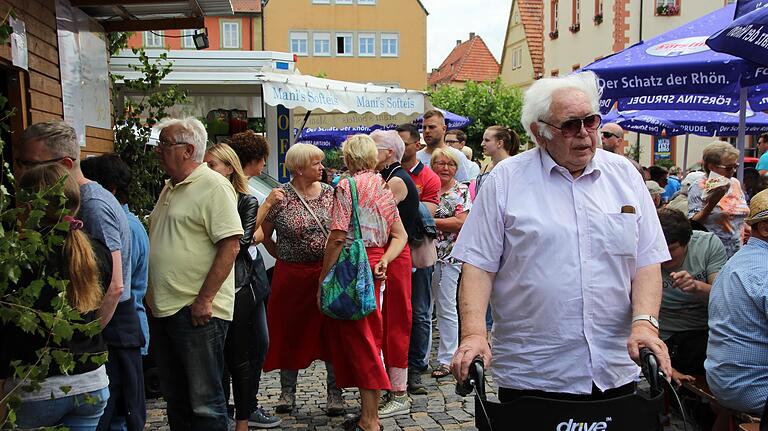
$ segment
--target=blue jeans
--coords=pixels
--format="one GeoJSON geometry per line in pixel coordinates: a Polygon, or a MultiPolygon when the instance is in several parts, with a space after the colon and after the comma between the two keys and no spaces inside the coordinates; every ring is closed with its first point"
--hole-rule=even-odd
{"type": "Polygon", "coordinates": [[[425,371],[428,366],[428,356],[431,345],[432,317],[431,305],[432,301],[431,290],[431,283],[433,267],[417,269],[412,272],[412,292],[411,296],[412,308],[412,329],[409,350],[409,369],[419,372],[425,371]]]}
{"type": "Polygon", "coordinates": [[[160,386],[167,404],[168,422],[172,431],[227,431],[227,413],[222,381],[224,366],[224,345],[229,322],[213,317],[207,324],[200,326],[192,326],[190,307],[184,307],[172,316],[150,319],[151,339],[161,377],[160,386]]]}
{"type": "Polygon", "coordinates": [[[102,389],[82,394],[64,397],[51,400],[49,399],[37,401],[23,402],[16,411],[17,419],[16,424],[22,428],[33,428],[60,425],[68,428],[72,431],[95,431],[109,397],[109,389],[106,387],[102,389]],[[90,398],[90,401],[85,398],[90,398]]]}

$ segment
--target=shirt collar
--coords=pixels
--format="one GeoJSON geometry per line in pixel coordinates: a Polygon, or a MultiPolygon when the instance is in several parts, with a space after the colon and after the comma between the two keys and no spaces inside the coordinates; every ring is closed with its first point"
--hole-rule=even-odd
{"type": "Polygon", "coordinates": [[[172,190],[186,184],[192,183],[196,181],[205,174],[206,170],[210,170],[206,163],[201,163],[182,181],[174,185],[169,178],[166,181],[166,185],[172,190]]]}
{"type": "Polygon", "coordinates": [[[757,238],[753,236],[749,239],[747,244],[751,246],[753,246],[761,248],[768,250],[768,242],[765,241],[761,239],[757,238]]]}
{"type": "MultiPolygon", "coordinates": [[[[574,180],[568,169],[557,164],[546,149],[542,147],[539,147],[539,151],[541,159],[542,166],[545,172],[551,175],[552,171],[555,170],[566,178],[572,181],[574,180]]],[[[595,173],[596,177],[595,179],[599,178],[601,173],[598,162],[598,157],[602,156],[599,149],[598,149],[589,164],[585,167],[584,171],[580,177],[588,176],[595,173]]]]}
{"type": "Polygon", "coordinates": [[[410,172],[415,175],[419,175],[420,173],[423,169],[425,165],[422,162],[418,161],[417,160],[417,164],[412,168],[411,168],[410,172]]]}

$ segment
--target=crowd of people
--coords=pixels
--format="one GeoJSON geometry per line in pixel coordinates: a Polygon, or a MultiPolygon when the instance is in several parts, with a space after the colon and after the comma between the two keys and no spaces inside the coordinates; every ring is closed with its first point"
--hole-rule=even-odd
{"type": "MultiPolygon", "coordinates": [[[[89,321],[99,321],[104,330],[95,336],[78,335],[60,345],[78,356],[108,351],[105,367],[84,360],[67,374],[51,368],[39,389],[22,393],[16,420],[21,427],[64,425],[76,430],[143,429],[146,418],[141,358],[151,347],[158,365],[171,430],[227,430],[232,416],[235,430],[279,427],[281,419],[258,404],[261,372],[279,370],[281,392],[274,411],[285,414],[295,411],[300,372],[316,360],[325,361],[328,416],[346,413],[343,388],[358,388],[362,412],[345,423],[348,430],[379,430],[380,419],[410,413],[412,396],[428,394],[421,377],[428,370],[435,313],[440,339],[431,377],[466,379],[469,363],[479,355],[492,370],[502,402],[530,395],[573,400],[597,400],[635,392],[640,348],[648,347],[658,356],[663,371],[678,384],[704,374],[724,408],[760,413],[768,397],[768,285],[768,191],[760,191],[764,173],[743,185],[734,177],[739,153],[729,144],[715,141],[704,150],[702,172],[684,173],[655,166],[645,169],[616,152],[625,133],[618,124],[600,124],[598,87],[593,73],[537,80],[526,94],[520,121],[537,148],[520,153],[519,135],[502,125],[486,128],[480,145],[487,163],[474,163],[465,132],[447,129],[439,109],[424,113],[423,134],[413,124],[348,138],[341,147],[346,170],[335,186],[324,183],[323,150],[308,144],[291,145],[284,159],[292,178],[259,203],[249,188],[248,178],[260,175],[270,152],[265,138],[248,130],[227,142],[209,146],[204,124],[194,118],[161,120],[155,152],[168,178],[145,227],[126,205],[132,172],[118,156],[111,154],[82,160],[74,129],[60,122],[38,123],[25,130],[17,156],[20,188],[38,192],[63,180],[69,233],[42,268],[31,268],[18,279],[21,287],[42,271],[70,280],[65,297],[89,321]],[[321,311],[322,286],[349,245],[358,240],[364,245],[376,306],[374,311],[355,320],[336,319],[321,311]],[[269,281],[258,243],[277,259],[269,281]],[[724,179],[712,187],[713,172],[724,179]]],[[[0,375],[12,388],[11,360],[31,361],[45,338],[3,327],[0,375]]],[[[53,210],[39,222],[44,230],[62,222],[53,210]]],[[[53,290],[44,289],[36,306],[48,311],[53,290]]]]}

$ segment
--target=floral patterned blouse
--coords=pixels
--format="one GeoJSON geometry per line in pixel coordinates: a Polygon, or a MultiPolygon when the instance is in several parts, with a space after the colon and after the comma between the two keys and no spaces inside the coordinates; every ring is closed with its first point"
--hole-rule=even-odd
{"type": "MultiPolygon", "coordinates": [[[[392,224],[400,219],[397,207],[392,192],[386,187],[383,178],[373,171],[361,171],[354,175],[358,193],[358,214],[363,240],[365,247],[387,247],[392,224]]],[[[352,197],[348,178],[344,178],[338,183],[331,213],[331,230],[339,230],[347,232],[347,238],[348,242],[354,239],[354,233],[351,216],[352,206],[352,197]]]]}
{"type": "MultiPolygon", "coordinates": [[[[277,235],[277,259],[289,262],[311,262],[322,261],[327,238],[317,222],[302,203],[297,193],[287,182],[279,187],[285,192],[285,199],[275,204],[267,214],[266,220],[274,224],[277,235]]],[[[317,198],[307,200],[307,203],[318,218],[328,229],[330,222],[330,213],[333,200],[333,188],[329,185],[321,183],[321,193],[317,198]]]]}
{"type": "MultiPolygon", "coordinates": [[[[435,218],[449,218],[470,210],[472,205],[469,191],[469,187],[465,184],[456,181],[451,188],[440,196],[440,201],[435,213],[435,218]]],[[[459,232],[444,232],[438,229],[437,234],[437,256],[439,261],[451,263],[457,263],[458,261],[450,256],[459,232]]]]}
{"type": "MultiPolygon", "coordinates": [[[[741,248],[741,236],[744,229],[745,220],[750,211],[739,181],[735,178],[731,178],[731,185],[728,191],[715,207],[708,218],[701,223],[722,241],[726,249],[726,254],[729,259],[741,248]]],[[[706,206],[705,194],[707,177],[704,177],[698,181],[694,182],[688,192],[688,216],[692,217],[706,206]]]]}

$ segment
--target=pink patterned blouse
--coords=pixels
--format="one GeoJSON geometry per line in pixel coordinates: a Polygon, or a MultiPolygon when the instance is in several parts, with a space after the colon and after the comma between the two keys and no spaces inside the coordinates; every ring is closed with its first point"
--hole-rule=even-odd
{"type": "MultiPolygon", "coordinates": [[[[389,241],[389,236],[392,224],[399,220],[399,213],[392,192],[387,188],[381,176],[371,171],[361,171],[354,175],[358,193],[358,214],[363,240],[366,247],[385,247],[389,241]]],[[[352,199],[348,178],[343,178],[337,186],[331,211],[331,230],[339,230],[347,232],[347,240],[350,241],[355,238],[351,219],[352,199]]]]}

